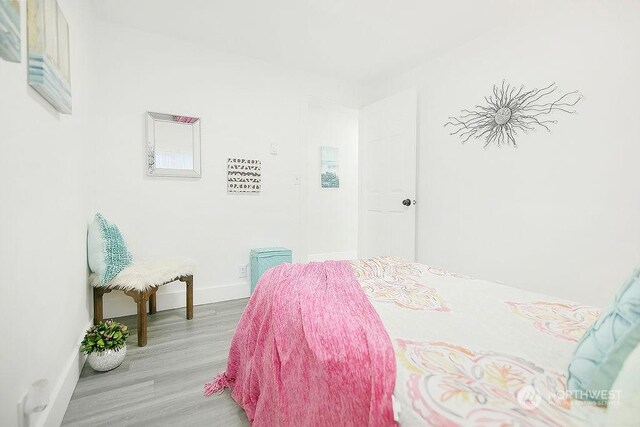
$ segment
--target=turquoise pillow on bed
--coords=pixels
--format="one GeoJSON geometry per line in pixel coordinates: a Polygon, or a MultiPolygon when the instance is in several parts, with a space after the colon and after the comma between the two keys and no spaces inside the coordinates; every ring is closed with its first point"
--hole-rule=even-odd
{"type": "Polygon", "coordinates": [[[128,250],[125,242],[117,226],[109,222],[98,212],[89,228],[88,237],[88,261],[90,269],[98,275],[101,284],[105,284],[115,277],[118,273],[131,264],[132,260],[132,255],[128,250]]]}
{"type": "Polygon", "coordinates": [[[640,341],[640,269],[637,269],[617,294],[611,307],[603,312],[600,317],[586,332],[578,343],[568,370],[568,389],[574,398],[585,400],[606,401],[609,397],[609,392],[613,383],[616,379],[626,359],[640,341]]]}
{"type": "Polygon", "coordinates": [[[612,387],[612,399],[615,399],[615,404],[610,404],[607,409],[607,419],[606,426],[630,426],[637,425],[640,418],[640,345],[638,345],[627,358],[622,369],[612,387]]]}

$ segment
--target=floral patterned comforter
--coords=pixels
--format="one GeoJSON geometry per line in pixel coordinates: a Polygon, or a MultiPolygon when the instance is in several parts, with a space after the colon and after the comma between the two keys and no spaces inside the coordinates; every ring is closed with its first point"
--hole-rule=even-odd
{"type": "Polygon", "coordinates": [[[352,270],[381,318],[392,340],[396,355],[397,373],[394,400],[396,418],[402,426],[568,426],[601,425],[606,411],[602,408],[569,399],[566,387],[566,369],[577,341],[599,314],[598,309],[489,282],[452,274],[442,270],[392,257],[381,257],[372,259],[351,261],[352,270]]]}

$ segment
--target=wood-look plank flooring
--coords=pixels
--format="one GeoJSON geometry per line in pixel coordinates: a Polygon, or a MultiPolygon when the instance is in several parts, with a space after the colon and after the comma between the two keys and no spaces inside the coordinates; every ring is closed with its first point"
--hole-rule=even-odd
{"type": "Polygon", "coordinates": [[[136,316],[128,316],[116,319],[128,326],[131,332],[127,342],[127,354],[122,365],[114,370],[103,373],[94,372],[86,362],[65,415],[63,425],[76,426],[245,426],[249,424],[244,412],[232,399],[228,390],[219,396],[203,397],[203,385],[225,368],[229,348],[233,333],[248,300],[242,299],[194,307],[194,319],[189,321],[185,320],[185,308],[159,312],[148,317],[148,344],[144,347],[137,347],[136,316]]]}

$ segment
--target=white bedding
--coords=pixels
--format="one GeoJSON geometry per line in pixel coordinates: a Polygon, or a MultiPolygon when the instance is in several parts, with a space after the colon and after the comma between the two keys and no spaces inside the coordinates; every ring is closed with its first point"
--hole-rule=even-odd
{"type": "Polygon", "coordinates": [[[381,318],[391,338],[396,355],[397,371],[394,404],[399,411],[398,420],[402,426],[427,425],[441,426],[470,425],[497,426],[566,426],[601,425],[606,415],[603,408],[570,400],[566,394],[566,369],[577,341],[585,330],[598,316],[598,309],[501,285],[496,283],[459,276],[421,264],[411,263],[398,258],[384,257],[351,261],[354,272],[381,318]]]}

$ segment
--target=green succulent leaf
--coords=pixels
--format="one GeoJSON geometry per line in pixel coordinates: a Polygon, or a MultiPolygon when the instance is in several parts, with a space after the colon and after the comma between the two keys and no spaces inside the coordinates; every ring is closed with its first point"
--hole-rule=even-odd
{"type": "Polygon", "coordinates": [[[88,329],[81,344],[81,351],[87,354],[95,352],[100,352],[111,349],[118,350],[122,348],[126,345],[126,340],[129,335],[128,327],[125,325],[112,320],[102,321],[88,329]]]}

